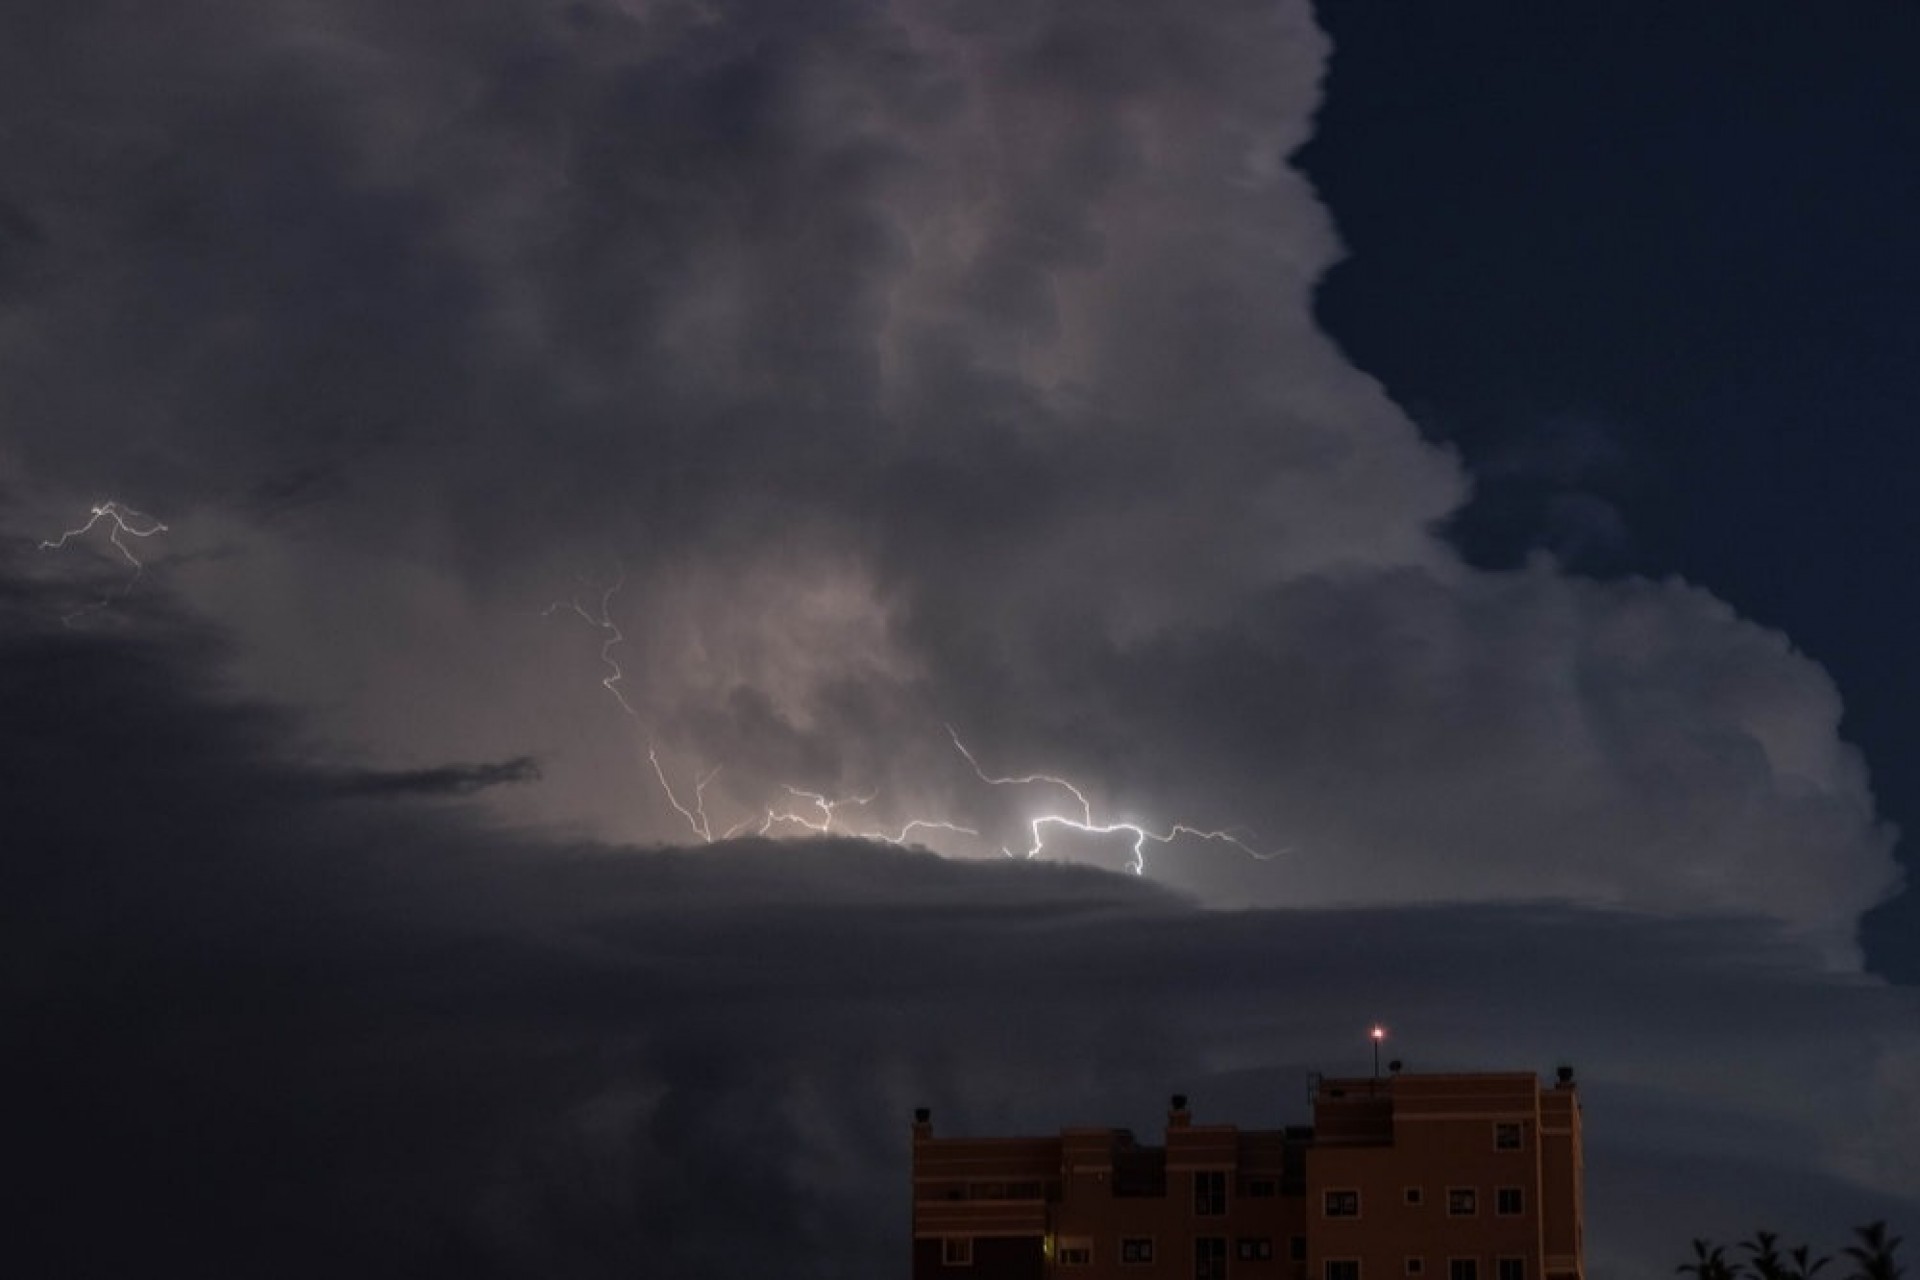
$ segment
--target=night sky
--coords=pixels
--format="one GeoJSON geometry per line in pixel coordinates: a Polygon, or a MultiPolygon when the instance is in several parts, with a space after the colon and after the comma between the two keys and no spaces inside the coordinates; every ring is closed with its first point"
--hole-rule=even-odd
{"type": "Polygon", "coordinates": [[[1920,358],[1920,10],[1890,3],[852,3],[186,0],[158,7],[86,1],[0,10],[0,900],[11,1205],[0,1270],[111,1277],[181,1258],[209,1275],[897,1277],[907,1265],[907,1118],[921,1104],[953,1135],[1121,1123],[1154,1137],[1174,1090],[1207,1122],[1302,1123],[1307,1072],[1366,1070],[1376,1020],[1412,1070],[1577,1067],[1587,1110],[1590,1275],[1669,1276],[1692,1238],[1772,1228],[1830,1251],[1870,1217],[1920,1230],[1920,906],[1904,888],[1920,769],[1920,614],[1909,607],[1920,358]]]}

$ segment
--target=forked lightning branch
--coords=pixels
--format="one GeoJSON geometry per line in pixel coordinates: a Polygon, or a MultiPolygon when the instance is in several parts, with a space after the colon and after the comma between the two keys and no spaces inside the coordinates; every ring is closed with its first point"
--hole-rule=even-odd
{"type": "MultiPolygon", "coordinates": [[[[662,794],[696,837],[706,843],[747,833],[770,835],[782,831],[820,835],[841,835],[902,845],[917,833],[944,832],[980,840],[980,829],[949,818],[917,814],[894,827],[879,827],[849,820],[846,810],[866,811],[880,797],[874,791],[839,798],[784,782],[779,788],[784,798],[723,828],[717,837],[707,806],[706,790],[720,773],[719,766],[695,774],[690,798],[672,785],[658,747],[649,734],[647,760],[662,794]]],[[[1177,822],[1158,827],[1100,817],[1083,788],[1061,776],[1044,773],[1004,776],[988,773],[951,724],[945,728],[954,748],[985,786],[1029,788],[1057,798],[1026,820],[1030,839],[1024,848],[1001,845],[999,852],[1007,858],[1038,859],[1047,853],[1049,833],[1070,832],[1088,836],[1121,838],[1130,854],[1129,871],[1145,875],[1147,845],[1170,846],[1184,842],[1225,845],[1252,859],[1266,861],[1287,850],[1261,851],[1234,832],[1177,822]]],[[[590,586],[581,594],[553,603],[542,614],[547,618],[566,611],[603,634],[599,655],[605,673],[600,682],[624,713],[637,721],[641,718],[624,692],[625,673],[614,651],[626,640],[613,615],[613,602],[624,584],[618,575],[609,586],[590,586]]]]}

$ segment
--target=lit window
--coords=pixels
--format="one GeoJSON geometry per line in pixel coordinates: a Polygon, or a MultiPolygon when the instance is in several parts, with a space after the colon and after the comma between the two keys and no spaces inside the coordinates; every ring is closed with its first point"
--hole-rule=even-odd
{"type": "Polygon", "coordinates": [[[1360,1262],[1355,1259],[1329,1259],[1324,1262],[1323,1274],[1324,1280],[1360,1280],[1360,1262]]]}
{"type": "Polygon", "coordinates": [[[1220,1216],[1226,1212],[1226,1174],[1222,1171],[1204,1171],[1193,1174],[1194,1204],[1194,1214],[1201,1216],[1220,1216]]]}
{"type": "Polygon", "coordinates": [[[1421,1187],[1406,1187],[1404,1193],[1405,1203],[1410,1206],[1420,1206],[1423,1201],[1423,1193],[1421,1187]]]}
{"type": "Polygon", "coordinates": [[[1236,1257],[1242,1261],[1260,1261],[1269,1260],[1273,1257],[1272,1240],[1268,1237],[1239,1237],[1236,1242],[1236,1257]]]}
{"type": "Polygon", "coordinates": [[[1522,1125],[1518,1122],[1495,1122],[1494,1127],[1494,1145],[1497,1150],[1520,1150],[1522,1146],[1522,1125]]]}
{"type": "Polygon", "coordinates": [[[1471,1258],[1455,1258],[1448,1261],[1448,1280],[1478,1280],[1477,1273],[1477,1259],[1471,1258]]]}
{"type": "Polygon", "coordinates": [[[1418,1276],[1424,1273],[1424,1262],[1422,1257],[1416,1256],[1410,1256],[1405,1259],[1405,1274],[1411,1276],[1418,1276]]]}
{"type": "Polygon", "coordinates": [[[1524,1196],[1522,1188],[1512,1187],[1501,1187],[1496,1191],[1496,1213],[1503,1216],[1515,1216],[1524,1213],[1524,1196]]]}
{"type": "Polygon", "coordinates": [[[1497,1272],[1497,1280],[1526,1280],[1525,1259],[1520,1257],[1505,1257],[1497,1260],[1496,1266],[1497,1272]]]}
{"type": "Polygon", "coordinates": [[[1448,1213],[1452,1216],[1471,1216],[1477,1212],[1477,1198],[1475,1188],[1448,1188],[1448,1213]]]}
{"type": "Polygon", "coordinates": [[[1120,1257],[1123,1264],[1145,1264],[1154,1262],[1154,1243],[1152,1238],[1125,1238],[1121,1240],[1120,1257]]]}
{"type": "Polygon", "coordinates": [[[1360,1212],[1360,1196],[1358,1190],[1329,1190],[1324,1193],[1323,1206],[1324,1217],[1358,1217],[1360,1212]]]}
{"type": "Polygon", "coordinates": [[[1091,1240],[1081,1239],[1061,1239],[1056,1252],[1057,1265],[1064,1267],[1090,1266],[1092,1261],[1091,1240]]]}
{"type": "Polygon", "coordinates": [[[963,1237],[947,1237],[942,1240],[942,1265],[952,1267],[971,1266],[973,1259],[973,1242],[971,1238],[963,1237]]]}
{"type": "Polygon", "coordinates": [[[1226,1280],[1227,1273],[1226,1250],[1226,1240],[1222,1237],[1203,1237],[1195,1239],[1194,1280],[1226,1280]]]}

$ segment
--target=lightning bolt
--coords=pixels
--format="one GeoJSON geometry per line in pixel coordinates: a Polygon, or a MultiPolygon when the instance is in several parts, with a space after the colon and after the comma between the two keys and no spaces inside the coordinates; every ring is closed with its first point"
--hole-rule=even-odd
{"type": "Polygon", "coordinates": [[[681,802],[667,776],[654,743],[649,740],[648,759],[663,792],[671,805],[687,822],[692,831],[706,843],[712,843],[714,839],[709,818],[705,810],[704,791],[720,772],[718,765],[703,775],[696,774],[694,782],[693,803],[690,807],[681,802]]]}
{"type": "MultiPolygon", "coordinates": [[[[760,820],[746,819],[724,834],[729,837],[751,828],[764,837],[780,824],[794,825],[814,834],[825,835],[833,833],[840,809],[847,806],[864,807],[878,799],[878,792],[837,799],[785,784],[782,789],[791,797],[818,811],[816,817],[792,809],[770,808],[760,820]]],[[[858,828],[842,824],[842,832],[856,838],[903,846],[914,831],[943,831],[979,838],[978,830],[944,820],[915,818],[907,821],[896,831],[882,828],[858,828]]]]}
{"type": "MultiPolygon", "coordinates": [[[[624,586],[623,569],[611,584],[599,592],[592,606],[579,594],[549,605],[541,615],[548,618],[561,611],[571,612],[604,635],[599,655],[606,673],[600,683],[629,717],[638,721],[640,717],[621,689],[626,675],[613,652],[626,638],[612,616],[612,601],[624,586]]],[[[712,824],[705,810],[704,791],[720,771],[717,767],[703,775],[696,774],[691,805],[683,803],[667,775],[656,744],[649,738],[647,759],[662,791],[673,809],[682,816],[694,834],[706,843],[713,843],[712,824]]]]}
{"type": "Polygon", "coordinates": [[[1090,801],[1080,788],[1060,776],[1039,773],[1016,776],[989,775],[950,724],[945,726],[956,749],[983,783],[992,786],[1046,785],[1060,789],[1071,796],[1080,816],[1047,813],[1029,820],[1031,843],[1024,853],[1018,855],[1003,845],[1001,852],[1007,857],[1037,858],[1045,848],[1045,829],[1057,827],[1092,835],[1130,835],[1132,859],[1129,868],[1135,875],[1144,875],[1146,867],[1145,846],[1150,843],[1166,846],[1183,839],[1225,844],[1263,862],[1286,853],[1286,849],[1262,853],[1228,831],[1199,828],[1178,822],[1160,832],[1129,821],[1097,821],[1090,801]]]}
{"type": "MultiPolygon", "coordinates": [[[[834,833],[837,821],[845,834],[902,846],[915,831],[946,831],[978,838],[978,830],[945,820],[912,818],[897,829],[853,829],[840,820],[838,811],[846,806],[863,808],[875,802],[878,792],[838,798],[788,785],[782,788],[797,805],[769,807],[761,816],[745,818],[721,832],[722,841],[750,830],[764,837],[778,827],[791,826],[819,836],[834,833]]],[[[623,570],[604,588],[587,582],[584,591],[550,605],[541,613],[544,618],[569,612],[603,635],[599,656],[605,673],[600,683],[630,719],[641,719],[623,690],[625,673],[614,651],[627,640],[613,616],[613,602],[624,586],[623,570]]],[[[649,738],[647,760],[663,795],[702,843],[715,842],[713,822],[706,809],[705,791],[721,771],[718,766],[694,777],[690,801],[684,801],[672,783],[656,743],[649,738]]]]}
{"type": "Polygon", "coordinates": [[[620,687],[624,679],[624,673],[612,651],[625,641],[624,635],[611,616],[611,602],[625,584],[623,570],[598,597],[597,606],[590,610],[578,595],[549,605],[541,614],[549,619],[557,612],[564,610],[574,613],[589,625],[605,634],[600,653],[601,660],[608,673],[600,682],[630,717],[639,718],[620,687]]]}
{"type": "Polygon", "coordinates": [[[122,538],[127,537],[145,539],[168,531],[168,527],[159,521],[134,510],[113,499],[91,506],[90,517],[84,524],[64,532],[54,539],[40,541],[40,551],[62,550],[72,540],[85,537],[104,521],[111,525],[108,541],[131,567],[132,573],[117,591],[110,593],[94,603],[64,616],[63,623],[70,626],[77,617],[108,607],[114,600],[125,598],[144,573],[144,565],[122,538]]]}
{"type": "Polygon", "coordinates": [[[797,811],[791,808],[769,808],[760,819],[744,819],[727,830],[724,836],[729,837],[753,828],[759,835],[768,835],[775,826],[792,825],[815,834],[831,834],[834,828],[837,810],[846,806],[864,807],[876,800],[877,792],[832,800],[824,794],[783,784],[783,790],[791,797],[818,811],[817,816],[810,816],[803,810],[797,811]]]}
{"type": "MultiPolygon", "coordinates": [[[[1258,851],[1232,832],[1176,823],[1159,830],[1136,822],[1101,820],[1084,790],[1062,776],[1043,773],[1004,776],[988,773],[950,724],[944,726],[955,748],[983,784],[996,787],[1045,786],[1071,797],[1069,812],[1050,812],[1028,819],[1030,842],[1022,853],[1002,845],[1001,853],[1008,858],[1037,858],[1045,851],[1048,831],[1062,829],[1097,836],[1122,836],[1129,840],[1132,873],[1145,875],[1148,844],[1167,846],[1186,840],[1227,845],[1256,860],[1267,861],[1287,851],[1258,851]]],[[[916,831],[942,831],[980,839],[978,829],[941,819],[911,818],[896,829],[857,827],[846,820],[842,810],[867,808],[878,799],[878,791],[837,797],[787,784],[782,787],[787,799],[720,831],[722,841],[749,831],[766,837],[782,827],[822,836],[838,833],[903,846],[916,831]]],[[[604,635],[599,652],[604,671],[600,684],[631,719],[641,719],[622,688],[626,676],[615,652],[627,639],[613,618],[613,601],[624,586],[623,574],[605,587],[596,586],[547,607],[544,618],[568,611],[604,635]]],[[[694,775],[691,795],[685,800],[673,784],[656,744],[649,739],[647,759],[657,784],[673,809],[703,843],[715,842],[714,822],[706,807],[705,792],[720,772],[719,767],[694,775]]]]}
{"type": "Polygon", "coordinates": [[[875,830],[856,833],[860,838],[880,841],[897,846],[905,846],[909,835],[916,830],[943,831],[979,838],[980,834],[978,830],[943,820],[913,819],[906,822],[897,832],[890,834],[884,830],[875,830]]]}

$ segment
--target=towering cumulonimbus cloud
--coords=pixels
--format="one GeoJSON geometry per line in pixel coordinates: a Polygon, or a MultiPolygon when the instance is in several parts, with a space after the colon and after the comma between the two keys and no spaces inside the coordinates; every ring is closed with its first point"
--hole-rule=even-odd
{"type": "MultiPolygon", "coordinates": [[[[485,0],[453,10],[195,0],[136,15],[94,3],[0,16],[0,167],[0,462],[37,533],[108,491],[168,521],[168,582],[238,631],[246,675],[402,771],[423,761],[541,757],[542,785],[515,789],[516,814],[655,840],[687,831],[646,767],[652,751],[682,799],[700,778],[717,827],[753,821],[793,785],[825,796],[868,796],[875,829],[929,817],[983,833],[928,838],[951,853],[1016,848],[1044,795],[983,788],[941,729],[951,722],[995,772],[1070,776],[1113,821],[1231,829],[1271,861],[1204,844],[1156,851],[1151,869],[1216,904],[1552,899],[1771,917],[1847,956],[1854,919],[1893,884],[1890,846],[1828,678],[1788,644],[1685,583],[1585,581],[1544,560],[1509,574],[1471,569],[1435,533],[1470,483],[1313,325],[1311,291],[1340,249],[1327,213],[1286,156],[1309,135],[1327,49],[1305,1],[1214,5],[636,4],[485,0]],[[604,696],[595,628],[541,611],[581,582],[611,584],[629,719],[604,696]]],[[[1119,864],[1122,851],[1085,838],[1058,851],[1119,864]]]]}
{"type": "Polygon", "coordinates": [[[300,720],[226,696],[217,634],[136,592],[111,626],[61,626],[58,589],[23,580],[19,556],[0,547],[0,768],[9,827],[0,867],[0,1003],[20,1105],[9,1115],[9,1157],[23,1170],[0,1255],[8,1274],[128,1275],[159,1254],[196,1257],[214,1274],[472,1276],[736,1274],[741,1266],[802,1277],[889,1275],[907,1253],[908,1116],[929,1104],[942,1134],[1043,1133],[1071,1123],[1124,1124],[1157,1135],[1168,1090],[1190,1091],[1204,1120],[1265,1126],[1306,1121],[1306,1073],[1364,1071],[1373,1018],[1414,1070],[1576,1064],[1587,1107],[1588,1264],[1594,1275],[1644,1275],[1668,1266],[1693,1232],[1729,1239],[1758,1217],[1792,1239],[1834,1240],[1866,1213],[1900,1222],[1920,1200],[1920,1163],[1910,1141],[1919,1039],[1912,991],[1819,968],[1805,947],[1752,920],[1672,920],[1559,905],[1461,904],[1413,908],[1209,911],[1150,881],[1075,866],[948,859],[839,838],[644,851],[507,831],[438,797],[514,764],[355,778],[310,763],[300,720]],[[120,1230],[91,1230],[111,1202],[120,1230]]]}

